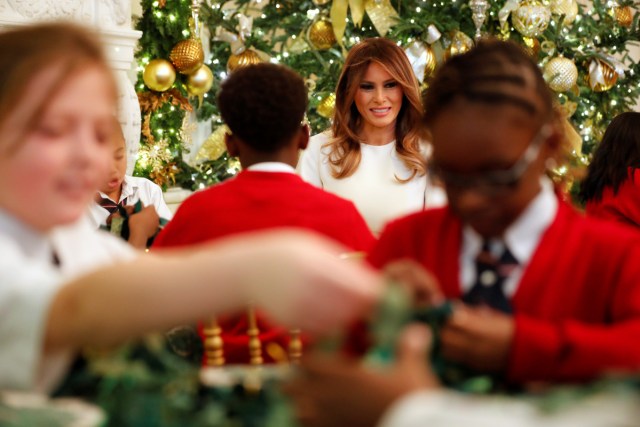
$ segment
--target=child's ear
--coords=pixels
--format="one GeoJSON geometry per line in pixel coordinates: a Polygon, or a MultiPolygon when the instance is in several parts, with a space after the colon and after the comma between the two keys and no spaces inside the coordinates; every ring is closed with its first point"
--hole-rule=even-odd
{"type": "Polygon", "coordinates": [[[303,150],[307,148],[309,142],[310,136],[310,130],[308,124],[303,124],[305,125],[302,125],[299,132],[298,141],[298,149],[303,150]]]}
{"type": "Polygon", "coordinates": [[[231,134],[229,133],[225,133],[225,135],[224,139],[228,154],[232,157],[236,157],[239,155],[239,151],[235,137],[231,134]]]}

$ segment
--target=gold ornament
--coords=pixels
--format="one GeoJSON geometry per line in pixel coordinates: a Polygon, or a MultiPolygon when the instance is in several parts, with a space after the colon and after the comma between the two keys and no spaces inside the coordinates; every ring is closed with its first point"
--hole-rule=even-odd
{"type": "Polygon", "coordinates": [[[202,65],[198,70],[188,76],[186,86],[189,94],[195,96],[200,96],[204,94],[209,91],[213,83],[214,78],[211,70],[206,65],[202,65]]]}
{"type": "Polygon", "coordinates": [[[549,86],[553,90],[557,92],[564,92],[570,90],[577,83],[578,73],[577,67],[573,61],[562,56],[559,56],[552,59],[544,66],[543,75],[549,86]]]}
{"type": "Polygon", "coordinates": [[[448,49],[445,54],[445,57],[448,58],[452,56],[468,52],[475,44],[471,38],[461,31],[455,31],[451,37],[451,43],[448,49]]]}
{"type": "Polygon", "coordinates": [[[575,20],[577,16],[578,12],[578,5],[576,0],[555,0],[551,2],[551,13],[559,15],[565,15],[563,23],[568,25],[572,24],[575,20]]]}
{"type": "Polygon", "coordinates": [[[333,26],[330,20],[326,18],[320,18],[313,23],[309,28],[307,34],[309,41],[314,48],[320,50],[326,50],[332,47],[337,41],[334,32],[333,26]]]}
{"type": "Polygon", "coordinates": [[[225,135],[230,129],[225,125],[221,125],[204,141],[197,154],[195,161],[200,162],[210,160],[217,160],[226,150],[225,139],[225,135]]]}
{"type": "Polygon", "coordinates": [[[549,24],[551,17],[551,13],[548,7],[535,0],[525,0],[511,16],[513,25],[520,34],[527,37],[536,37],[542,34],[549,24]]]}
{"type": "Polygon", "coordinates": [[[316,109],[319,115],[325,118],[330,118],[333,116],[335,108],[336,97],[334,93],[331,93],[322,100],[318,105],[316,109]]]}
{"type": "Polygon", "coordinates": [[[589,72],[586,77],[587,82],[594,92],[603,92],[612,88],[617,81],[618,75],[614,67],[605,61],[599,58],[593,58],[589,65],[589,72]]]}
{"type": "Polygon", "coordinates": [[[143,80],[145,84],[149,89],[160,92],[168,90],[173,84],[176,78],[176,73],[172,64],[168,61],[164,59],[154,59],[149,62],[143,73],[143,80]]]}
{"type": "Polygon", "coordinates": [[[612,13],[618,24],[624,27],[630,27],[633,22],[633,12],[630,6],[618,6],[613,9],[612,13]]]}
{"type": "Polygon", "coordinates": [[[227,64],[227,68],[228,72],[232,72],[236,69],[240,67],[257,64],[263,61],[258,54],[254,50],[250,49],[244,49],[241,53],[237,54],[232,54],[229,58],[227,64]]]}
{"type": "Polygon", "coordinates": [[[322,6],[327,4],[332,0],[313,0],[313,3],[318,6],[322,6]]]}
{"type": "Polygon", "coordinates": [[[180,74],[190,74],[196,71],[203,65],[204,59],[204,52],[200,40],[190,38],[192,39],[183,40],[177,43],[170,52],[169,58],[180,74]]]}

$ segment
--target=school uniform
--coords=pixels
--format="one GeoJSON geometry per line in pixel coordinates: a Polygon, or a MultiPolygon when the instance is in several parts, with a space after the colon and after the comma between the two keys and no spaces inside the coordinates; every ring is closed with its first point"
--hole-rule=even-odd
{"type": "Polygon", "coordinates": [[[585,211],[587,215],[599,218],[616,221],[629,225],[640,227],[640,169],[634,168],[628,168],[628,178],[622,183],[615,194],[612,187],[607,187],[603,190],[601,200],[588,200],[585,211]]]}
{"type": "MultiPolygon", "coordinates": [[[[240,233],[284,227],[291,227],[314,231],[333,239],[345,246],[345,251],[368,251],[375,239],[352,203],[306,183],[297,175],[292,167],[283,163],[268,162],[254,165],[241,172],[235,177],[220,184],[196,193],[183,202],[173,219],[156,238],[153,247],[170,247],[190,245],[240,233]]],[[[246,314],[241,314],[218,320],[222,323],[225,357],[228,363],[246,363],[249,359],[246,314]]],[[[276,342],[286,350],[288,342],[288,332],[267,320],[263,313],[258,318],[258,326],[261,332],[260,338],[264,348],[271,342],[276,342]]],[[[251,266],[238,266],[238,268],[251,268],[251,266]]]]}
{"type": "MultiPolygon", "coordinates": [[[[582,380],[591,379],[612,370],[637,370],[640,365],[640,235],[627,227],[583,217],[570,206],[553,195],[551,184],[545,181],[539,194],[505,233],[505,241],[520,265],[504,284],[504,290],[513,310],[515,333],[505,378],[511,382],[582,380]]],[[[464,298],[469,289],[470,277],[475,274],[471,259],[478,246],[479,237],[446,207],[412,215],[389,225],[370,254],[369,260],[374,266],[381,267],[396,258],[414,258],[434,274],[447,298],[464,298]]]]}
{"type": "MultiPolygon", "coordinates": [[[[173,215],[164,200],[161,187],[146,178],[125,175],[122,185],[120,200],[116,201],[110,199],[105,193],[99,192],[100,197],[110,200],[116,205],[134,205],[139,201],[145,206],[154,206],[159,217],[167,220],[171,219],[173,215]]],[[[95,228],[106,225],[106,221],[110,214],[110,212],[99,204],[94,202],[90,205],[89,212],[89,217],[95,228]]]]}
{"type": "Polygon", "coordinates": [[[96,268],[116,261],[130,259],[135,256],[135,251],[123,242],[105,233],[96,233],[85,217],[67,226],[57,227],[45,235],[33,229],[8,213],[0,209],[0,306],[1,320],[0,327],[0,389],[8,389],[47,392],[52,391],[64,375],[72,359],[72,349],[44,354],[42,346],[50,304],[61,286],[72,279],[96,268]]]}

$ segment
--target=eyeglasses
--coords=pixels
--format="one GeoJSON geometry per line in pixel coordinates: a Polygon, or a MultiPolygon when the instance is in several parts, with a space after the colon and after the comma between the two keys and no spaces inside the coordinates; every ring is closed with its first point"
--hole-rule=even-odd
{"type": "Polygon", "coordinates": [[[542,143],[552,134],[552,127],[548,124],[544,124],[531,141],[529,145],[514,165],[507,169],[491,171],[480,174],[461,174],[444,170],[432,161],[429,165],[429,172],[432,178],[437,181],[441,181],[449,190],[459,191],[472,189],[485,195],[492,197],[503,195],[515,189],[519,184],[524,174],[531,164],[538,156],[542,143]]]}

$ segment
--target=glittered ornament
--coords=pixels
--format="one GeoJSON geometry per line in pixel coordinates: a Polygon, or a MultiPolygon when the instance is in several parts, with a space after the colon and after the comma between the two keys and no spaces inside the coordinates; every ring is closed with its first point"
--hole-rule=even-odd
{"type": "Polygon", "coordinates": [[[555,0],[550,3],[551,13],[559,15],[564,15],[564,19],[563,23],[568,25],[572,24],[575,20],[577,16],[578,12],[578,7],[577,0],[555,0]]]}
{"type": "Polygon", "coordinates": [[[154,59],[149,62],[143,73],[143,80],[146,86],[150,89],[159,92],[167,91],[173,84],[176,78],[176,73],[172,64],[168,61],[164,59],[154,59]]]}
{"type": "Polygon", "coordinates": [[[190,74],[196,71],[203,65],[204,59],[204,52],[200,40],[190,38],[192,39],[183,40],[177,43],[170,52],[169,58],[179,73],[184,74],[190,74]]]}
{"type": "Polygon", "coordinates": [[[575,64],[572,60],[561,56],[559,56],[552,59],[544,66],[543,75],[549,86],[553,90],[557,92],[564,92],[569,90],[577,83],[578,71],[575,64]]]}
{"type": "Polygon", "coordinates": [[[467,52],[475,45],[472,39],[464,33],[460,31],[455,31],[451,37],[451,41],[450,45],[445,54],[446,58],[467,52]]]}
{"type": "Polygon", "coordinates": [[[593,58],[589,65],[589,71],[586,78],[589,85],[594,92],[603,92],[612,88],[617,81],[618,75],[614,67],[605,61],[599,58],[593,58]]]}
{"type": "Polygon", "coordinates": [[[258,54],[254,50],[250,49],[245,49],[240,53],[236,54],[232,54],[229,58],[227,64],[227,68],[228,72],[232,72],[238,68],[241,67],[259,63],[263,61],[258,54]]]}
{"type": "Polygon", "coordinates": [[[549,24],[551,17],[551,12],[548,7],[535,0],[530,0],[522,3],[516,11],[511,16],[512,22],[517,31],[524,36],[529,37],[536,37],[542,34],[549,24]]]}
{"type": "Polygon", "coordinates": [[[319,115],[325,118],[332,118],[335,108],[336,97],[334,93],[331,93],[323,99],[321,101],[318,105],[316,109],[319,115]]]}
{"type": "Polygon", "coordinates": [[[307,37],[311,45],[318,50],[326,50],[332,47],[337,42],[332,24],[330,20],[326,18],[320,18],[311,25],[308,30],[307,37]]]}
{"type": "Polygon", "coordinates": [[[618,6],[613,8],[612,14],[618,23],[620,25],[624,27],[630,27],[633,22],[633,12],[631,7],[627,5],[628,6],[618,6]]]}
{"type": "Polygon", "coordinates": [[[198,70],[188,76],[186,84],[187,90],[189,94],[195,96],[199,96],[204,94],[209,91],[213,84],[214,78],[212,72],[207,65],[202,65],[198,70]]]}

